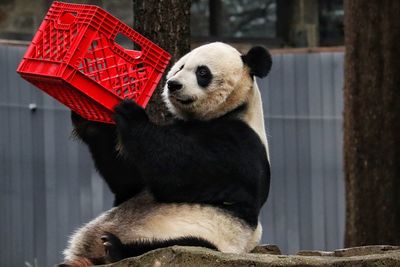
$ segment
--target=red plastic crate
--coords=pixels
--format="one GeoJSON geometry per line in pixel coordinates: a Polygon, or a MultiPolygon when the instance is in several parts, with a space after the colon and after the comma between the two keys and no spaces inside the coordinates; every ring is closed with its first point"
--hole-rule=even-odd
{"type": "Polygon", "coordinates": [[[34,38],[17,70],[22,77],[61,102],[85,118],[97,121],[112,123],[113,107],[123,99],[133,99],[141,106],[145,107],[157,85],[171,57],[168,53],[99,7],[88,5],[53,2],[46,16],[34,38]],[[114,41],[118,34],[124,35],[141,48],[137,51],[125,49],[114,41]]]}

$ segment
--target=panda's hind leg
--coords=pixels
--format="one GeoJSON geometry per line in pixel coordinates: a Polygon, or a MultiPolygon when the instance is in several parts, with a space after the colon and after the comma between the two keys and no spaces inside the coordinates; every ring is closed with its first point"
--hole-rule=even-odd
{"type": "Polygon", "coordinates": [[[133,257],[138,256],[155,249],[168,247],[176,245],[185,246],[192,246],[203,247],[208,248],[214,250],[218,250],[216,246],[210,242],[204,239],[191,236],[165,240],[141,240],[135,241],[131,243],[123,244],[120,239],[116,236],[110,233],[107,233],[101,237],[105,249],[106,257],[106,262],[112,263],[129,257],[133,257]]]}

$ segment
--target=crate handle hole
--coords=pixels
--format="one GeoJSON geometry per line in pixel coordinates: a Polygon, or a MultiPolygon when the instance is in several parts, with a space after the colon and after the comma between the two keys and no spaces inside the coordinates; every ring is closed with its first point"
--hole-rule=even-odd
{"type": "Polygon", "coordinates": [[[115,43],[119,46],[124,49],[126,53],[127,53],[131,56],[136,59],[140,58],[141,54],[141,47],[123,34],[122,33],[118,33],[115,38],[115,43]]]}
{"type": "Polygon", "coordinates": [[[70,24],[74,22],[75,18],[77,15],[77,13],[75,12],[63,12],[59,19],[59,24],[70,24]]]}

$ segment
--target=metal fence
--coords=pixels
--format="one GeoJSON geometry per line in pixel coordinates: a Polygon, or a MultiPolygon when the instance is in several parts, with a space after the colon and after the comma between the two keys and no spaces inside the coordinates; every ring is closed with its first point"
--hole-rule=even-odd
{"type": "Polygon", "coordinates": [[[271,195],[261,217],[265,226],[263,240],[272,243],[278,244],[283,251],[292,253],[302,249],[323,249],[330,250],[343,246],[344,224],[344,183],[342,157],[342,119],[343,101],[342,97],[344,52],[326,52],[322,53],[281,54],[274,55],[272,71],[268,78],[260,81],[260,86],[263,95],[266,123],[269,139],[272,169],[272,176],[271,195]]]}
{"type": "MultiPolygon", "coordinates": [[[[25,266],[25,262],[37,262],[39,267],[53,265],[61,260],[61,253],[67,242],[67,238],[75,229],[111,206],[112,196],[94,168],[86,147],[70,137],[71,126],[67,109],[20,78],[15,71],[27,47],[2,44],[0,48],[0,257],[0,266],[15,267],[25,266]]],[[[275,54],[273,69],[268,78],[258,81],[263,95],[272,166],[272,183],[270,196],[261,216],[264,227],[263,242],[277,244],[285,253],[293,253],[300,249],[331,249],[341,247],[343,242],[344,222],[344,190],[342,168],[342,114],[343,52],[328,53],[275,54]]]]}

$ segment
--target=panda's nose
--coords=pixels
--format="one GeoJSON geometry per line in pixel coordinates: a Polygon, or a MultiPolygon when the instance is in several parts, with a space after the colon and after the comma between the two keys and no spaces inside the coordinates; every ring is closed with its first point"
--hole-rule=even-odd
{"type": "Polygon", "coordinates": [[[173,92],[181,89],[182,88],[182,84],[174,80],[171,80],[167,82],[168,90],[171,92],[173,92]]]}

